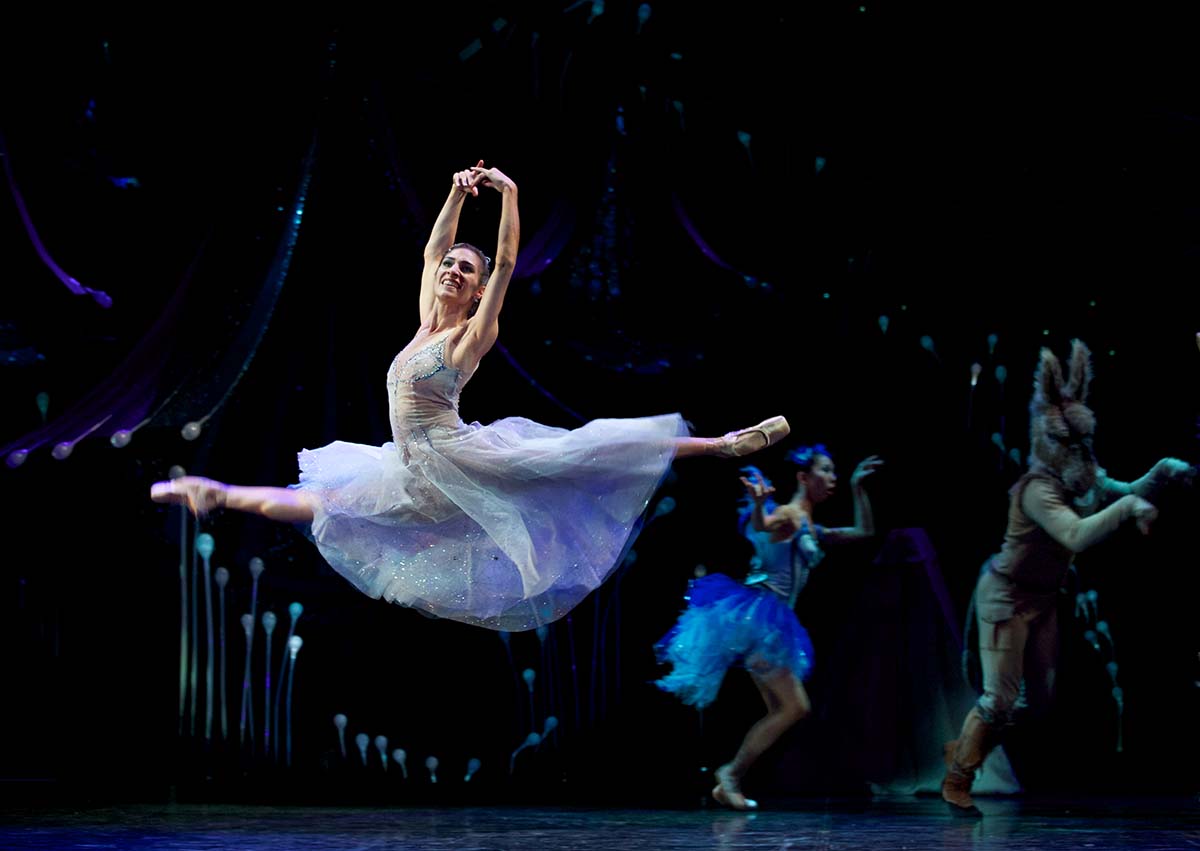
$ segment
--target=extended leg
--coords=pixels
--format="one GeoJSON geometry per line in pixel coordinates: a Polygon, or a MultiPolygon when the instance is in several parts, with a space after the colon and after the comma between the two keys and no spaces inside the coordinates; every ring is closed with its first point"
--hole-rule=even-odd
{"type": "Polygon", "coordinates": [[[715,771],[717,783],[711,794],[719,803],[740,810],[757,808],[756,802],[745,798],[740,789],[740,781],[753,763],[788,729],[808,715],[811,710],[811,703],[800,681],[789,669],[779,669],[768,673],[752,675],[767,706],[767,714],[752,726],[745,736],[733,760],[715,771]]]}
{"type": "Polygon", "coordinates": [[[151,497],[155,502],[186,505],[191,511],[199,516],[219,508],[225,508],[255,514],[283,522],[311,522],[314,516],[311,495],[295,489],[265,486],[246,486],[230,485],[202,477],[186,476],[173,480],[158,482],[151,486],[151,497]]]}

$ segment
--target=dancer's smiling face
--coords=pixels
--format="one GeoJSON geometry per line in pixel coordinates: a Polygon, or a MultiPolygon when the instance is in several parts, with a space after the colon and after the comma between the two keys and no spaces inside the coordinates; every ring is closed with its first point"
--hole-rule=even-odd
{"type": "Polygon", "coordinates": [[[437,280],[437,293],[439,297],[455,302],[468,303],[479,300],[482,296],[486,283],[486,260],[475,250],[465,247],[455,247],[445,254],[439,268],[437,280]]]}

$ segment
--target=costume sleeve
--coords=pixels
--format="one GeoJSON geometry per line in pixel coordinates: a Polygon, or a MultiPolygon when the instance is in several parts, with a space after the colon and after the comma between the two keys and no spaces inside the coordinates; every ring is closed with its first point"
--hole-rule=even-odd
{"type": "Polygon", "coordinates": [[[1167,457],[1160,460],[1145,474],[1133,482],[1128,483],[1110,479],[1102,470],[1097,483],[1105,500],[1112,500],[1124,495],[1133,494],[1152,501],[1159,490],[1174,478],[1188,474],[1191,466],[1186,462],[1175,458],[1167,457]]]}
{"type": "Polygon", "coordinates": [[[1021,508],[1025,514],[1047,532],[1054,540],[1075,554],[1099,542],[1111,534],[1131,515],[1135,502],[1135,496],[1124,495],[1111,505],[1086,518],[1081,517],[1065,503],[1055,487],[1043,480],[1035,479],[1024,488],[1021,498],[1021,508]]]}

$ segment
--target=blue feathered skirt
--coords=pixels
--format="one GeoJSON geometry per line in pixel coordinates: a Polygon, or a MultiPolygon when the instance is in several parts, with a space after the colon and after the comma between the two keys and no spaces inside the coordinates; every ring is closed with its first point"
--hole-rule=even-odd
{"type": "Polygon", "coordinates": [[[785,600],[763,585],[743,585],[722,574],[711,574],[690,583],[687,597],[688,605],[673,628],[654,646],[659,663],[670,664],[674,670],[655,682],[660,688],[677,696],[686,704],[702,708],[714,702],[727,670],[736,665],[758,673],[786,668],[803,680],[811,670],[813,649],[809,635],[785,600]]]}

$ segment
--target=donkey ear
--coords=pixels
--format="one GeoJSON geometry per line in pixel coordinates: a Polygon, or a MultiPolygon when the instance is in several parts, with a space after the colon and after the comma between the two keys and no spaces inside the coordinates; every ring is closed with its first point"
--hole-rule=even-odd
{"type": "Polygon", "coordinates": [[[1051,406],[1058,406],[1062,404],[1064,390],[1062,369],[1057,356],[1048,348],[1042,348],[1035,378],[1035,390],[1033,402],[1051,406]]]}
{"type": "Polygon", "coordinates": [[[1066,391],[1067,396],[1079,402],[1085,402],[1088,394],[1090,384],[1093,374],[1090,350],[1081,340],[1075,338],[1072,342],[1072,348],[1069,366],[1070,379],[1066,391]]]}

